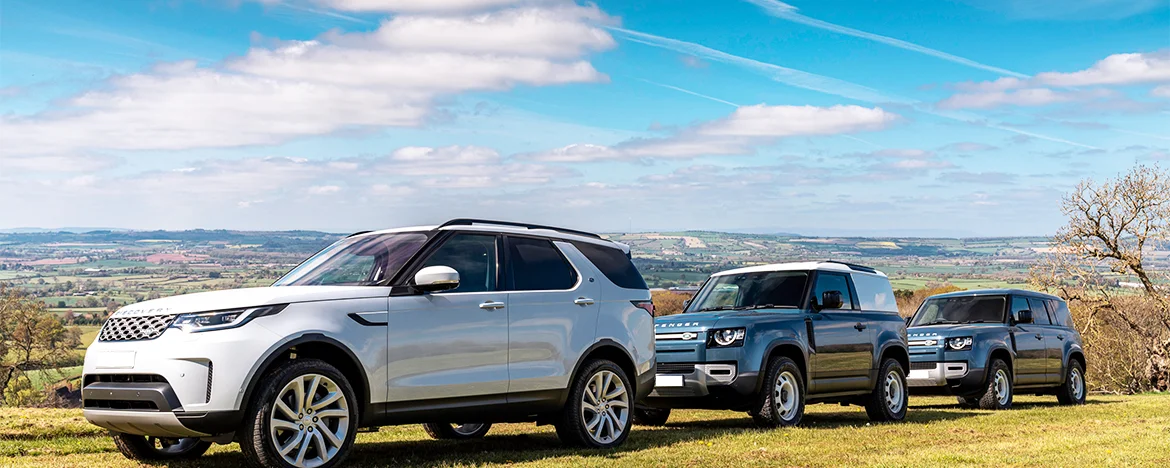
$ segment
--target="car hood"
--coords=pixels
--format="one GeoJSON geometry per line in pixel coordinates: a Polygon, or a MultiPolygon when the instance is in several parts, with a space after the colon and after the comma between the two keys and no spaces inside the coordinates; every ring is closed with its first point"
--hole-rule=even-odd
{"type": "Polygon", "coordinates": [[[759,320],[775,320],[782,318],[775,313],[779,310],[787,312],[798,312],[792,309],[759,309],[757,310],[736,310],[714,311],[681,314],[659,317],[655,318],[655,330],[659,333],[674,331],[702,331],[712,328],[717,322],[722,326],[733,326],[742,325],[759,320]]]}
{"type": "Polygon", "coordinates": [[[339,300],[375,297],[388,297],[390,288],[367,286],[280,286],[270,287],[246,288],[196,293],[151,300],[126,306],[114,313],[111,317],[163,315],[244,308],[287,303],[339,300]]]}

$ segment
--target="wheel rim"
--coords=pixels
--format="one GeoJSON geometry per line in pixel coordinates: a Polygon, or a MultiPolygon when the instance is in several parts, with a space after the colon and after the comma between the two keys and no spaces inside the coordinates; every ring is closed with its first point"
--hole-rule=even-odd
{"type": "Polygon", "coordinates": [[[799,388],[795,376],[790,372],[784,370],[777,378],[774,388],[774,393],[773,397],[779,417],[784,420],[792,420],[796,415],[799,405],[799,388]]]}
{"type": "Polygon", "coordinates": [[[287,463],[297,467],[312,468],[325,464],[337,455],[348,436],[350,412],[347,399],[339,386],[328,377],[317,374],[307,374],[295,378],[286,384],[276,397],[270,416],[270,436],[276,450],[287,463]]]}
{"type": "Polygon", "coordinates": [[[581,419],[585,426],[586,431],[594,441],[604,444],[610,443],[618,439],[625,431],[629,417],[629,395],[620,377],[612,371],[603,370],[594,374],[583,392],[581,408],[581,419]]]}
{"type": "Polygon", "coordinates": [[[1070,373],[1070,378],[1074,400],[1075,399],[1079,401],[1082,397],[1084,393],[1084,382],[1079,369],[1074,367],[1070,373]]]}
{"type": "Polygon", "coordinates": [[[1007,404],[1010,398],[1010,381],[1005,370],[1001,369],[998,369],[995,374],[994,382],[996,395],[999,405],[1004,406],[1007,404]]]}
{"type": "Polygon", "coordinates": [[[885,381],[885,396],[888,409],[893,413],[898,413],[902,409],[904,402],[904,390],[903,385],[896,372],[889,372],[885,381]]]}
{"type": "Polygon", "coordinates": [[[480,423],[465,423],[463,424],[453,424],[453,430],[458,434],[466,436],[472,435],[483,428],[484,424],[480,423]]]}
{"type": "Polygon", "coordinates": [[[185,453],[193,449],[201,440],[197,438],[177,438],[179,439],[168,438],[148,437],[148,443],[156,452],[164,454],[180,454],[185,453]]]}

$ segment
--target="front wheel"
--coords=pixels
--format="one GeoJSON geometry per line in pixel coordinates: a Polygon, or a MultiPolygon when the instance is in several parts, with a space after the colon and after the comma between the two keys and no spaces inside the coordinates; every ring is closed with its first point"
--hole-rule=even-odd
{"type": "Polygon", "coordinates": [[[1087,394],[1083,366],[1079,361],[1074,360],[1070,360],[1064,382],[1058,389],[1057,395],[1059,403],[1063,405],[1080,405],[1085,403],[1087,394]]]}
{"type": "Polygon", "coordinates": [[[804,378],[795,361],[787,357],[781,357],[770,360],[763,388],[755,407],[749,412],[757,426],[771,428],[798,425],[803,417],[805,406],[804,378]]]}
{"type": "Polygon", "coordinates": [[[984,393],[978,400],[978,408],[988,410],[999,410],[1010,409],[1012,403],[1014,391],[1012,381],[1011,372],[1006,363],[999,359],[994,359],[988,368],[990,372],[988,378],[987,387],[984,393]]]}
{"type": "Polygon", "coordinates": [[[359,416],[355,394],[348,380],[334,366],[317,359],[297,359],[283,364],[265,376],[249,408],[239,437],[241,449],[250,464],[257,467],[304,467],[327,468],[340,465],[349,453],[355,438],[359,416]]]}
{"type": "Polygon", "coordinates": [[[633,422],[631,411],[634,397],[625,372],[613,362],[606,360],[596,360],[586,363],[572,382],[569,397],[556,425],[557,437],[567,445],[597,448],[612,448],[621,445],[628,436],[633,422]]]}
{"type": "Polygon", "coordinates": [[[113,441],[121,453],[128,459],[142,461],[157,461],[195,459],[203,455],[211,447],[211,442],[202,441],[198,438],[168,438],[152,437],[122,433],[112,433],[113,441]]]}
{"type": "Polygon", "coordinates": [[[868,401],[865,406],[867,414],[871,420],[882,422],[894,422],[904,420],[908,404],[908,394],[905,373],[900,363],[894,358],[884,360],[880,370],[877,384],[873,390],[868,401]]]}
{"type": "Polygon", "coordinates": [[[464,423],[460,424],[446,423],[428,423],[423,425],[425,431],[433,438],[439,440],[457,440],[482,439],[491,428],[491,424],[485,423],[464,423]]]}

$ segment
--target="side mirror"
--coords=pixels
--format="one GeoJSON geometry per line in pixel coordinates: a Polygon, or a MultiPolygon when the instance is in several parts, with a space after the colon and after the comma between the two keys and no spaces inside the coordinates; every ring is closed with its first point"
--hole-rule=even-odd
{"type": "Polygon", "coordinates": [[[1015,322],[1017,323],[1028,324],[1033,323],[1033,318],[1031,310],[1021,310],[1016,313],[1015,322]]]}
{"type": "Polygon", "coordinates": [[[417,272],[414,278],[414,288],[425,293],[429,293],[445,291],[455,289],[459,286],[460,280],[459,273],[452,268],[445,266],[432,266],[424,268],[417,272]]]}
{"type": "Polygon", "coordinates": [[[843,306],[843,299],[841,291],[825,291],[822,295],[821,309],[841,309],[843,306]]]}

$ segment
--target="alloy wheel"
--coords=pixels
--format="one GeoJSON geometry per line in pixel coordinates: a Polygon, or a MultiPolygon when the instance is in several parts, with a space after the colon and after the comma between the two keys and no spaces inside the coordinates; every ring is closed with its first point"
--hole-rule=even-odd
{"type": "Polygon", "coordinates": [[[593,375],[584,390],[581,405],[581,419],[585,425],[586,431],[595,442],[607,444],[617,440],[625,431],[630,414],[630,397],[620,377],[608,370],[602,370],[593,375]]]}
{"type": "Polygon", "coordinates": [[[350,413],[345,395],[341,388],[330,378],[317,374],[306,374],[295,378],[284,386],[275,399],[269,420],[270,436],[278,454],[288,463],[296,467],[311,468],[320,466],[328,462],[338,454],[348,435],[350,413]]]}

